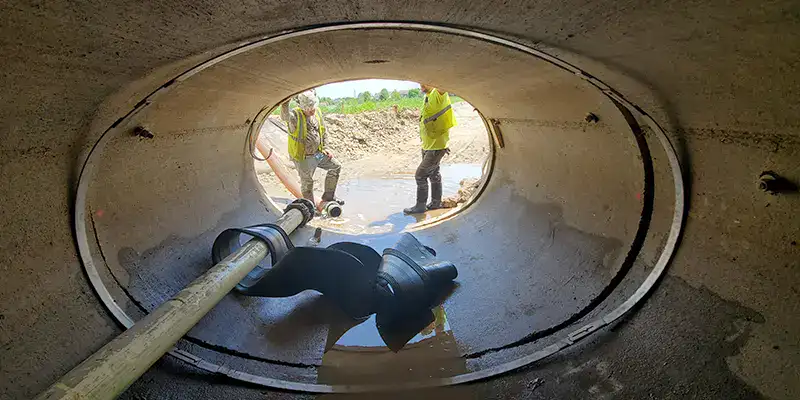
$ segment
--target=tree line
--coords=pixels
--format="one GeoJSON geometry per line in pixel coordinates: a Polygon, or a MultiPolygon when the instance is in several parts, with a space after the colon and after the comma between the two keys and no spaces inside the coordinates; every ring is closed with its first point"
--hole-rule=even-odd
{"type": "Polygon", "coordinates": [[[320,104],[327,106],[334,106],[347,103],[352,103],[353,100],[357,100],[361,104],[369,102],[379,102],[393,100],[400,100],[404,98],[414,99],[423,97],[421,90],[417,88],[406,91],[402,93],[396,90],[390,92],[385,88],[374,94],[368,91],[360,92],[355,98],[351,97],[346,97],[334,99],[327,97],[320,97],[320,104]]]}

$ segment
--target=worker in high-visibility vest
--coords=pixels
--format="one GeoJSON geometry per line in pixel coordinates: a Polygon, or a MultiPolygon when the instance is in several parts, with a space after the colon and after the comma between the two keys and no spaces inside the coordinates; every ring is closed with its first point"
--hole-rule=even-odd
{"type": "Polygon", "coordinates": [[[325,149],[325,136],[326,130],[323,116],[318,107],[319,102],[313,90],[309,90],[300,94],[295,98],[300,107],[290,110],[288,101],[281,104],[281,118],[288,124],[288,152],[297,169],[301,183],[301,192],[304,198],[315,202],[313,190],[313,176],[317,167],[327,170],[322,197],[322,201],[336,201],[343,204],[341,200],[335,198],[335,193],[341,169],[341,165],[336,161],[331,153],[325,149]]]}
{"type": "Polygon", "coordinates": [[[422,160],[417,169],[415,175],[417,186],[415,206],[402,210],[407,214],[423,213],[427,210],[442,208],[442,179],[440,171],[440,163],[443,157],[448,153],[449,130],[457,124],[451,105],[449,94],[434,87],[424,84],[420,84],[420,88],[425,95],[420,118],[420,136],[422,147],[422,160]],[[430,182],[431,202],[427,204],[429,188],[428,180],[430,182]]]}

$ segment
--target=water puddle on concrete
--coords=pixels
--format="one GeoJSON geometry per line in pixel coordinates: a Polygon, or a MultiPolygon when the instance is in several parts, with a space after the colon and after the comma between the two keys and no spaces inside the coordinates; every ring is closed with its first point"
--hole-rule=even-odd
{"type": "MultiPolygon", "coordinates": [[[[337,218],[317,218],[310,225],[349,234],[357,235],[394,233],[401,231],[410,225],[426,220],[433,219],[451,210],[447,209],[436,210],[416,215],[405,215],[402,210],[413,205],[415,201],[416,186],[413,171],[396,174],[385,176],[361,177],[340,183],[336,195],[345,201],[342,216],[337,218]]],[[[450,164],[441,166],[444,197],[455,195],[460,187],[461,180],[468,178],[480,178],[482,173],[480,164],[450,164]]]]}
{"type": "Polygon", "coordinates": [[[467,371],[466,362],[460,355],[453,333],[447,320],[445,309],[440,305],[433,310],[435,320],[414,337],[401,349],[395,353],[388,349],[378,333],[374,315],[364,322],[352,328],[342,335],[323,357],[321,366],[318,370],[318,382],[336,384],[397,383],[408,381],[450,377],[467,371]]]}
{"type": "MultiPolygon", "coordinates": [[[[451,377],[468,371],[467,365],[461,354],[443,305],[433,309],[435,320],[410,339],[397,353],[387,347],[378,330],[375,315],[356,325],[331,326],[321,365],[317,370],[318,383],[341,384],[396,383],[411,380],[420,380],[451,377]]],[[[342,216],[337,218],[318,217],[308,224],[336,234],[323,234],[321,247],[344,239],[338,234],[351,235],[361,235],[360,239],[348,238],[373,247],[380,253],[385,247],[391,247],[397,239],[397,233],[418,222],[435,219],[453,209],[442,209],[415,215],[405,215],[402,210],[414,204],[416,193],[416,184],[413,171],[403,171],[399,173],[377,171],[340,182],[336,196],[345,201],[342,216]]],[[[481,178],[483,172],[481,164],[449,164],[441,166],[444,197],[456,195],[464,178],[481,178]]],[[[290,199],[272,197],[279,206],[289,203],[290,199]]]]}
{"type": "MultiPolygon", "coordinates": [[[[376,316],[373,314],[364,322],[351,328],[336,341],[334,348],[361,347],[386,348],[383,340],[379,335],[376,324],[376,316]]],[[[407,345],[430,339],[439,334],[450,331],[451,329],[446,317],[446,313],[443,307],[439,305],[434,311],[435,321],[425,328],[418,334],[408,341],[407,345]]]]}

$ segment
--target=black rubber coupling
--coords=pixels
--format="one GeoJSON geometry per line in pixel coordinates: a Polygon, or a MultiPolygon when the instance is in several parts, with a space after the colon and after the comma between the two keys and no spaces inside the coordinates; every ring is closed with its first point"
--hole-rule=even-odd
{"type": "Polygon", "coordinates": [[[303,198],[299,198],[294,201],[286,206],[283,213],[285,213],[292,209],[295,209],[299,211],[303,214],[303,222],[297,227],[302,227],[306,225],[314,217],[315,213],[315,208],[314,204],[310,200],[303,198]]]}

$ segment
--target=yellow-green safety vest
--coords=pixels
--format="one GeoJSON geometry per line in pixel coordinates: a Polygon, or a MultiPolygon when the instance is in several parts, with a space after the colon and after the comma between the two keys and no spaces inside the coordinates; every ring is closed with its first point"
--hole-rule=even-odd
{"type": "MultiPolygon", "coordinates": [[[[305,141],[307,134],[306,114],[298,107],[293,110],[295,114],[297,122],[294,131],[289,134],[288,147],[288,152],[291,157],[296,160],[301,161],[305,159],[305,141]]],[[[324,137],[326,129],[323,122],[320,109],[317,107],[315,115],[318,121],[320,139],[318,148],[319,152],[324,150],[324,137]]]]}
{"type": "Polygon", "coordinates": [[[449,130],[457,124],[452,108],[450,98],[447,92],[439,92],[438,89],[432,89],[425,97],[420,119],[420,135],[422,142],[422,148],[425,150],[441,150],[446,148],[449,140],[449,130]]]}

